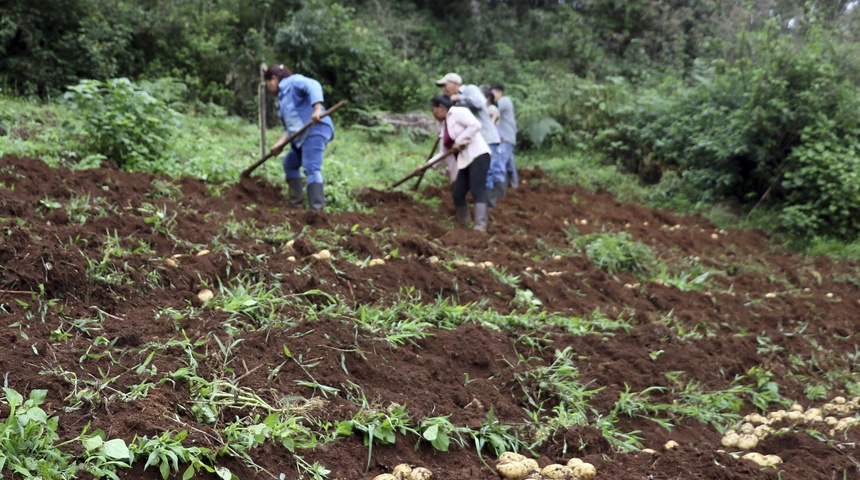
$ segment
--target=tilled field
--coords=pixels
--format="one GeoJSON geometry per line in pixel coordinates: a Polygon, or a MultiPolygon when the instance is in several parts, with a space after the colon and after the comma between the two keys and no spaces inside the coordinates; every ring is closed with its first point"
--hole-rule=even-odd
{"type": "MultiPolygon", "coordinates": [[[[543,467],[577,457],[595,466],[598,479],[860,479],[860,430],[849,420],[857,417],[857,329],[860,306],[860,263],[802,256],[782,250],[760,231],[719,230],[705,220],[620,202],[607,193],[554,184],[538,170],[524,173],[525,184],[502,199],[486,234],[454,226],[448,191],[428,187],[416,199],[404,193],[368,190],[359,197],[373,213],[320,214],[285,208],[280,188],[257,180],[222,186],[104,169],[84,171],[53,169],[36,159],[0,158],[0,372],[5,386],[24,395],[46,389],[42,410],[57,420],[55,445],[100,428],[106,439],[123,439],[137,459],[130,468],[116,469],[120,478],[161,479],[159,465],[148,465],[142,440],[186,438],[174,445],[241,478],[370,479],[403,463],[427,468],[439,479],[496,479],[497,453],[515,447],[543,467]],[[599,261],[599,238],[625,238],[651,253],[645,270],[637,273],[599,261]],[[781,463],[766,467],[741,457],[750,452],[779,456],[781,463]],[[755,446],[741,445],[722,429],[736,429],[739,437],[759,426],[755,446]],[[447,432],[450,442],[445,452],[438,432],[447,432]]],[[[60,447],[82,461],[93,454],[79,440],[60,447]]],[[[182,478],[188,463],[165,468],[171,478],[182,478]]],[[[9,398],[0,396],[0,422],[10,415],[9,398]]],[[[194,478],[219,478],[199,464],[194,478]]],[[[618,247],[603,245],[616,261],[625,255],[618,247]]]]}

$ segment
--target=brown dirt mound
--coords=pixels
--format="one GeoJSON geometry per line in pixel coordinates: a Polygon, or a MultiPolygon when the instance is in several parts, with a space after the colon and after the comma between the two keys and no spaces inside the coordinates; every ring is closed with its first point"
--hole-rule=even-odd
{"type": "MultiPolygon", "coordinates": [[[[517,377],[534,366],[552,364],[557,351],[572,350],[581,382],[601,389],[588,402],[596,416],[607,416],[622,392],[672,386],[665,372],[684,372],[684,379],[714,390],[727,388],[755,367],[773,373],[783,396],[813,407],[806,385],[844,385],[831,372],[854,372],[855,337],[860,296],[860,264],[780,251],[763,232],[716,228],[706,220],[617,201],[608,193],[555,184],[539,169],[523,172],[523,185],[499,201],[486,234],[455,226],[448,190],[428,187],[422,195],[442,198],[442,207],[434,211],[400,192],[364,191],[358,198],[373,208],[373,214],[321,214],[286,208],[278,186],[247,179],[219,190],[192,179],[175,180],[112,169],[77,171],[50,168],[38,160],[7,156],[0,159],[0,317],[3,323],[0,374],[16,390],[48,389],[47,413],[60,417],[59,432],[64,440],[78,435],[87,423],[129,443],[134,437],[188,429],[186,444],[218,448],[222,439],[214,428],[260,409],[227,410],[207,424],[194,415],[189,379],[164,376],[193,364],[200,378],[230,378],[271,403],[316,399],[309,415],[330,427],[359,413],[359,396],[378,409],[404,404],[413,419],[445,415],[454,425],[479,429],[491,415],[505,425],[527,425],[529,405],[517,377]],[[394,344],[368,326],[357,326],[332,313],[337,310],[400,306],[402,319],[410,318],[409,303],[445,302],[452,317],[528,311],[524,291],[531,291],[542,312],[578,317],[601,316],[628,324],[613,335],[593,336],[558,326],[538,332],[516,327],[501,332],[471,320],[452,330],[438,329],[430,336],[394,344]],[[703,289],[687,288],[603,271],[570,243],[573,237],[602,232],[625,232],[652,249],[657,260],[673,267],[700,265],[714,272],[703,289]],[[294,301],[278,308],[276,325],[257,330],[259,317],[203,306],[196,293],[207,287],[222,295],[246,279],[278,283],[281,295],[294,301]],[[145,380],[153,383],[146,396],[126,401],[119,393],[145,380]],[[100,394],[74,406],[85,388],[100,394]],[[323,248],[333,251],[332,260],[313,258],[323,248]],[[385,264],[369,267],[367,261],[381,258],[385,264]],[[492,261],[496,271],[478,266],[492,261]]],[[[807,479],[858,478],[857,427],[829,437],[823,424],[765,438],[757,450],[784,459],[777,468],[763,468],[723,452],[718,431],[690,417],[671,418],[671,432],[653,421],[620,416],[617,428],[635,434],[653,453],[619,451],[594,426],[574,425],[553,431],[534,452],[542,466],[577,456],[596,465],[599,479],[807,479]],[[677,450],[663,450],[668,439],[682,444],[677,450]]],[[[442,479],[497,479],[490,449],[479,456],[472,442],[443,454],[413,436],[400,436],[394,445],[374,445],[369,471],[364,472],[369,450],[357,434],[298,454],[331,470],[329,478],[368,479],[401,463],[426,466],[442,479]]],[[[236,457],[222,456],[224,464],[241,478],[298,478],[295,454],[270,441],[248,453],[264,471],[255,471],[236,457]]],[[[137,465],[120,473],[125,478],[160,479],[157,470],[137,465]]],[[[668,404],[677,399],[665,391],[652,395],[653,400],[668,404]]],[[[747,398],[742,414],[756,410],[747,398]]],[[[561,400],[553,397],[544,406],[550,409],[561,400]]],[[[0,402],[0,420],[10,411],[0,402]]]]}

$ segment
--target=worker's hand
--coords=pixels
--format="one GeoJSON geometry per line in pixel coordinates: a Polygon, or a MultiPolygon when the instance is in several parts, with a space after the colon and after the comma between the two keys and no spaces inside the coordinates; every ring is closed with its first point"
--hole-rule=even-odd
{"type": "Polygon", "coordinates": [[[456,153],[460,153],[462,151],[466,148],[466,145],[460,144],[457,143],[456,145],[455,143],[451,149],[452,152],[456,154],[456,153]]]}
{"type": "Polygon", "coordinates": [[[277,156],[278,155],[283,151],[284,145],[279,143],[277,143],[271,147],[270,152],[273,156],[277,156]]]}
{"type": "Polygon", "coordinates": [[[314,106],[314,110],[311,116],[311,122],[315,124],[319,124],[322,120],[323,116],[322,107],[322,103],[315,103],[314,106]]]}

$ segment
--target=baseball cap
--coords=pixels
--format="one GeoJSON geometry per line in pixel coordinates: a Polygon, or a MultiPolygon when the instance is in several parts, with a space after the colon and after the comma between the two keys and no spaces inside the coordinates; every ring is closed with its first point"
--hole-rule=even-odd
{"type": "Polygon", "coordinates": [[[462,79],[459,74],[453,73],[448,73],[443,77],[435,82],[437,86],[443,86],[447,83],[455,83],[462,86],[462,79]]]}

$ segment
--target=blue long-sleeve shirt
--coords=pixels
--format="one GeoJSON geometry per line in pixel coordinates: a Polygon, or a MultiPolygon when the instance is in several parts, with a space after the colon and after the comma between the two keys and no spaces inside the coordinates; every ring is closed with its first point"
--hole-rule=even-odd
{"type": "MultiPolygon", "coordinates": [[[[278,115],[282,120],[286,130],[290,135],[297,131],[305,124],[311,121],[311,116],[314,110],[314,104],[324,102],[322,88],[319,82],[299,74],[293,74],[288,77],[281,79],[279,83],[278,102],[278,115]]],[[[328,142],[334,135],[334,126],[330,117],[324,117],[321,123],[313,125],[301,135],[292,141],[293,145],[300,148],[305,138],[311,135],[320,135],[326,137],[328,142]]]]}

